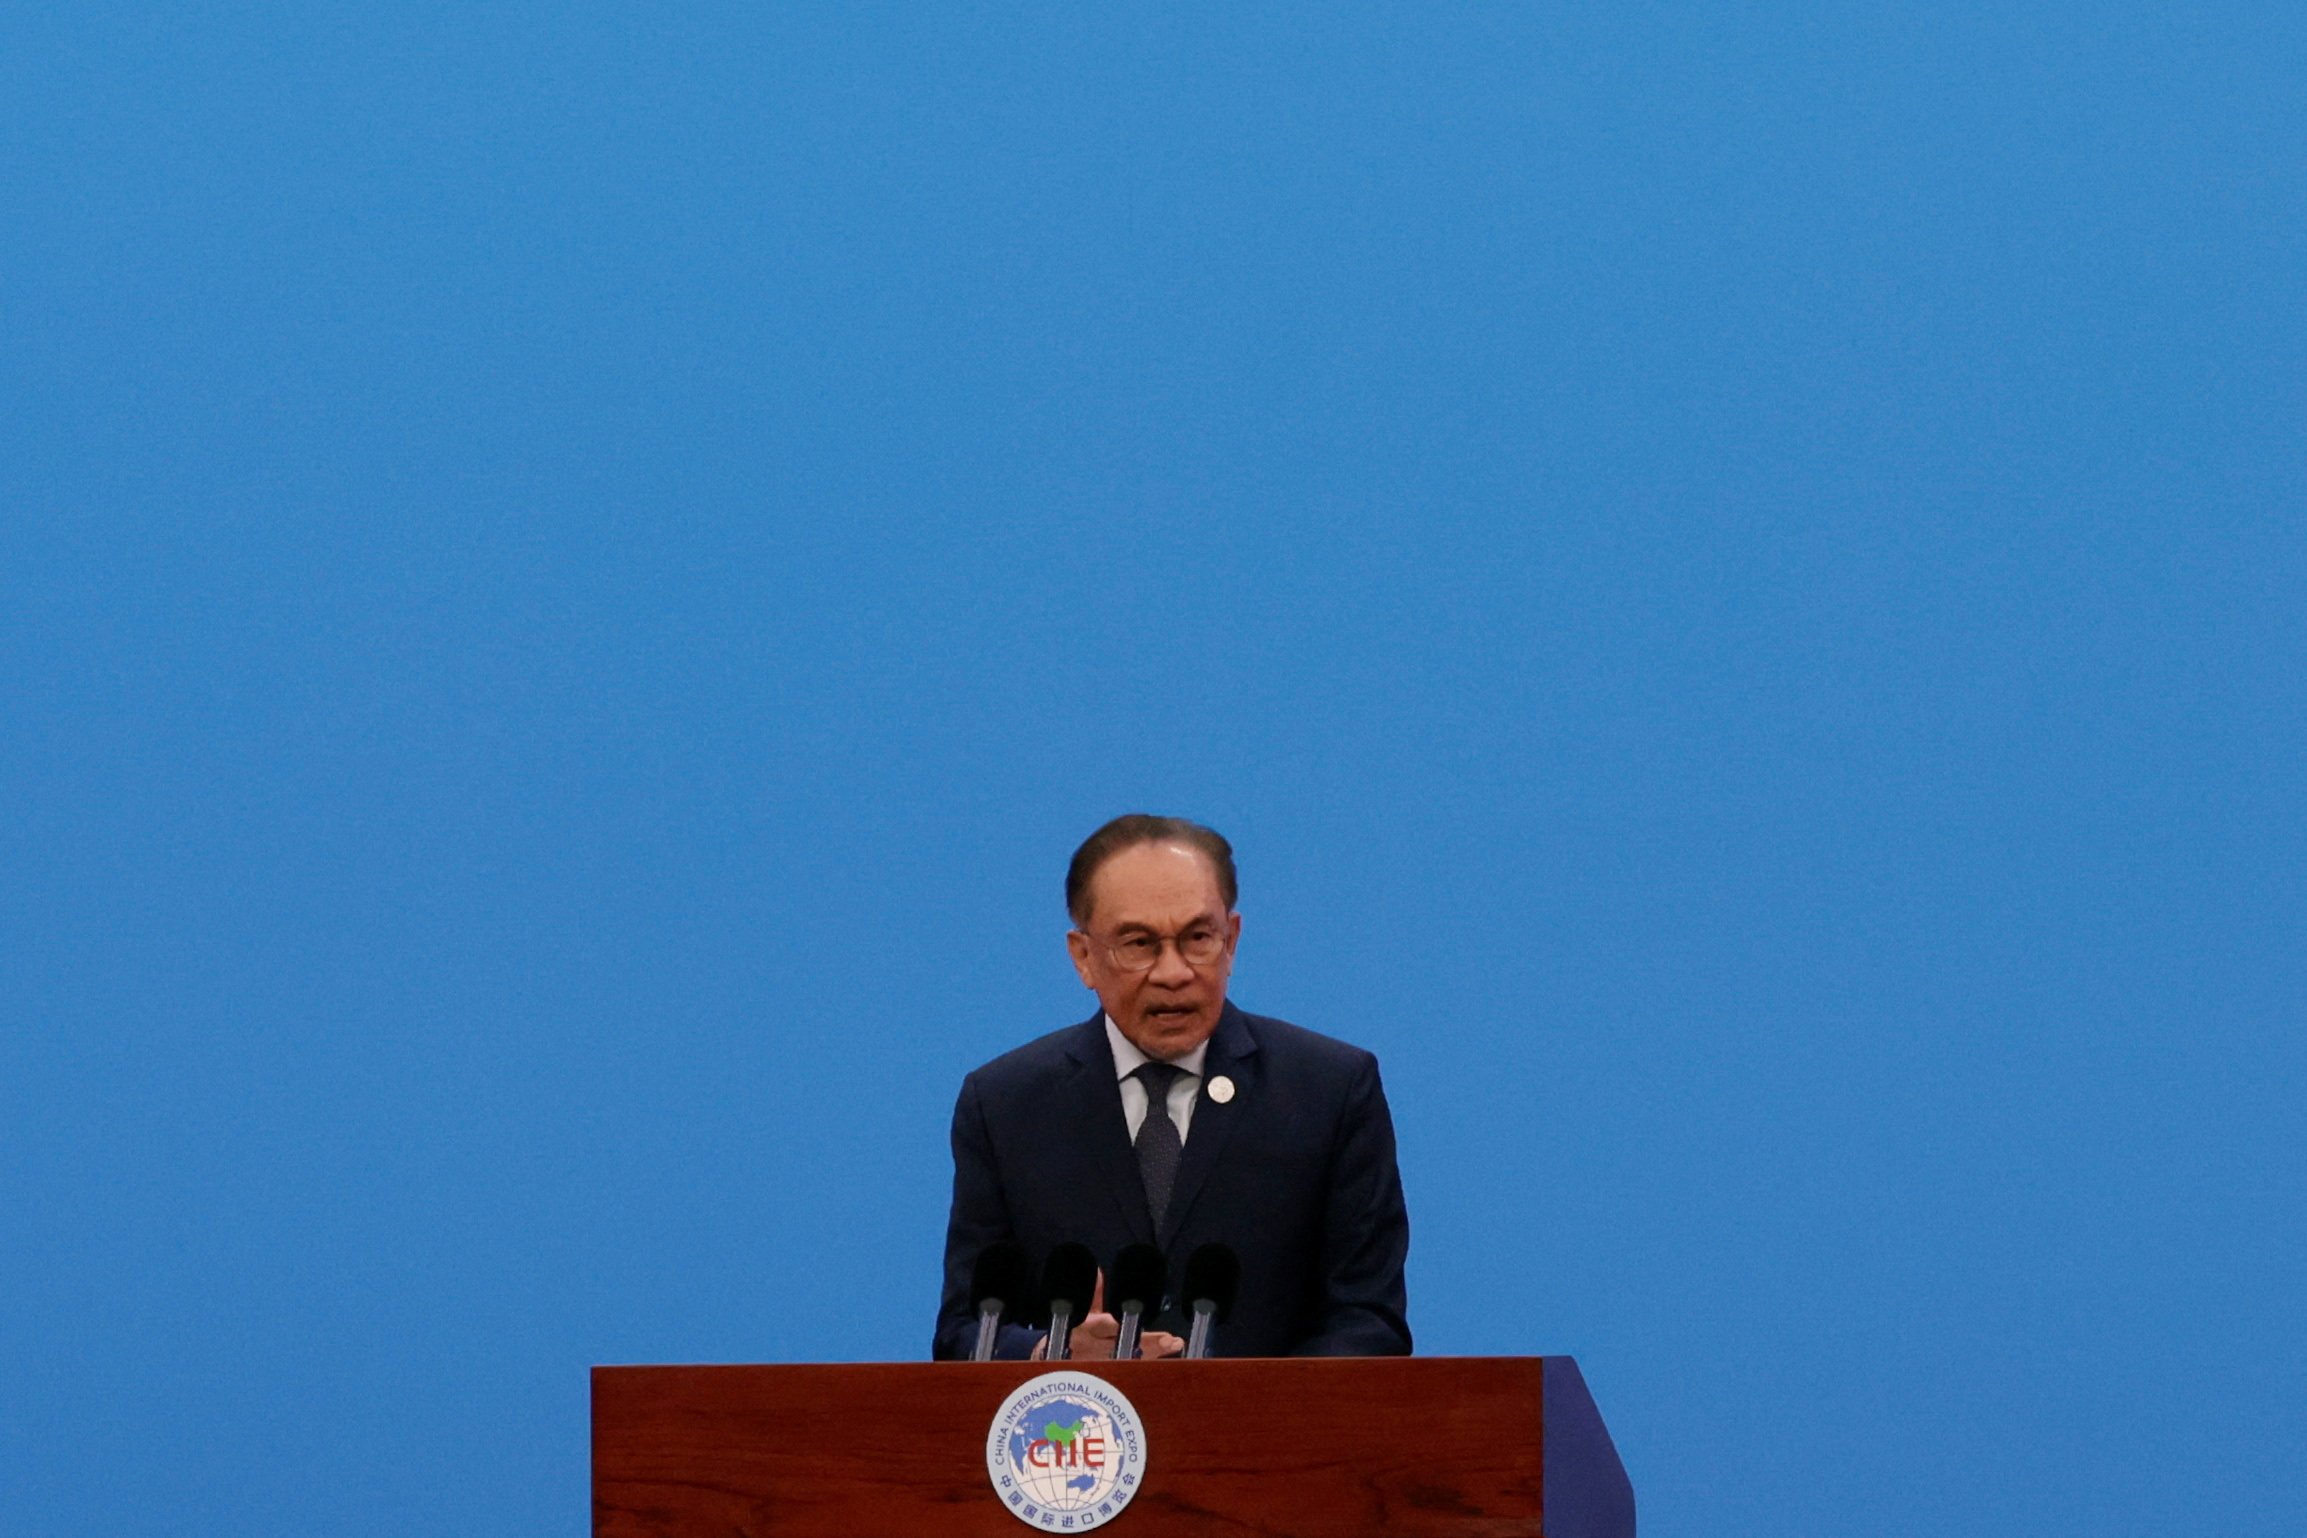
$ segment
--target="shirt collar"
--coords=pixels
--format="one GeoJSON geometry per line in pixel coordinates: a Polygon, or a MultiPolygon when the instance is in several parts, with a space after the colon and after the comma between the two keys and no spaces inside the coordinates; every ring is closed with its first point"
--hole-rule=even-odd
{"type": "MultiPolygon", "coordinates": [[[[1126,1038],[1108,1013],[1104,1018],[1104,1027],[1115,1063],[1117,1079],[1125,1080],[1146,1063],[1154,1060],[1126,1038]]],[[[1198,1078],[1202,1075],[1209,1044],[1207,1038],[1184,1056],[1170,1061],[1172,1065],[1198,1078]]]]}

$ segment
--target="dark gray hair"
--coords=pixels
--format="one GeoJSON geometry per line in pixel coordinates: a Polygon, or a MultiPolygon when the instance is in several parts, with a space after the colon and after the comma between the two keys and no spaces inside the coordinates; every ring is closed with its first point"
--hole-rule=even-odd
{"type": "Polygon", "coordinates": [[[1130,848],[1149,843],[1179,843],[1203,853],[1213,865],[1223,901],[1229,913],[1236,905],[1238,891],[1233,852],[1227,840],[1213,829],[1183,818],[1137,813],[1116,817],[1092,833],[1073,854],[1066,876],[1065,897],[1068,914],[1078,926],[1087,922],[1090,884],[1099,869],[1114,856],[1130,848]]]}

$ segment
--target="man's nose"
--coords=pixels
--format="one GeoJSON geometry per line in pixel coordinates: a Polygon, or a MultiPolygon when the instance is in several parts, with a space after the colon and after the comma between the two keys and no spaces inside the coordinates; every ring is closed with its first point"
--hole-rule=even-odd
{"type": "Polygon", "coordinates": [[[1196,975],[1195,969],[1186,961],[1178,944],[1173,940],[1166,940],[1151,973],[1152,980],[1173,986],[1178,986],[1192,981],[1196,975]]]}

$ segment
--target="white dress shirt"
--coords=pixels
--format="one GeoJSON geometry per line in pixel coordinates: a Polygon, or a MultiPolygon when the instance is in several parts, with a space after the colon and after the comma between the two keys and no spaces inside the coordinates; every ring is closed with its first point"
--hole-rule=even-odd
{"type": "MultiPolygon", "coordinates": [[[[1129,1137],[1133,1144],[1147,1112],[1148,1093],[1143,1081],[1132,1076],[1141,1065],[1155,1060],[1129,1041],[1107,1014],[1104,1024],[1114,1059],[1129,1137]]],[[[1190,1125],[1198,1096],[1208,1045],[1206,1039],[1183,1057],[1168,1061],[1184,1071],[1170,1084],[1166,1097],[1168,1114],[1179,1131],[1181,1146],[1190,1133],[1190,1125]]]]}

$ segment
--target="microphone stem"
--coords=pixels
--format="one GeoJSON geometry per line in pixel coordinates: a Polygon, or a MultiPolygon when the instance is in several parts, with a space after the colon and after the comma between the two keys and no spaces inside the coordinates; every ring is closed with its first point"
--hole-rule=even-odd
{"type": "Polygon", "coordinates": [[[1052,1307],[1051,1322],[1045,1359],[1052,1361],[1069,1360],[1070,1353],[1071,1304],[1060,1303],[1052,1307]]]}
{"type": "Polygon", "coordinates": [[[972,1360],[978,1362],[990,1362],[995,1345],[1002,1308],[999,1300],[988,1299],[981,1305],[976,1340],[972,1360]]]}
{"type": "Polygon", "coordinates": [[[1208,1356],[1209,1338],[1216,1306],[1209,1300],[1196,1300],[1193,1306],[1193,1317],[1185,1356],[1190,1359],[1202,1359],[1208,1356]]]}
{"type": "Polygon", "coordinates": [[[1120,1316],[1119,1329],[1116,1342],[1115,1357],[1118,1361],[1133,1359],[1138,1355],[1142,1318],[1142,1308],[1126,1304],[1120,1316]]]}

